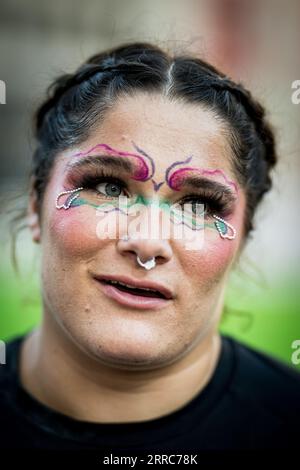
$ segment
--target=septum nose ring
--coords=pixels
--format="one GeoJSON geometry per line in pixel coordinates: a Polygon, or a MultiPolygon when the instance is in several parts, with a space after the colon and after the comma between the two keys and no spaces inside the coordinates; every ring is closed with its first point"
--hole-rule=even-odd
{"type": "MultiPolygon", "coordinates": [[[[139,265],[143,267],[147,270],[149,270],[155,267],[156,265],[155,257],[153,257],[148,260],[144,263],[140,260],[139,256],[137,254],[137,258],[136,258],[139,265]]],[[[127,241],[131,238],[127,235],[125,235],[120,238],[124,241],[127,241]]]]}
{"type": "Polygon", "coordinates": [[[154,257],[151,258],[144,263],[140,260],[139,256],[137,254],[137,261],[139,265],[143,267],[147,270],[149,270],[155,267],[156,266],[156,262],[154,257]]]}

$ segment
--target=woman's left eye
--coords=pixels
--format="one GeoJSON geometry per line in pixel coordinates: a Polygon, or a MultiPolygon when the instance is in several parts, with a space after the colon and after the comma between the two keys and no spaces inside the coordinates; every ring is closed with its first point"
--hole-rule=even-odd
{"type": "Polygon", "coordinates": [[[182,202],[182,205],[183,209],[193,213],[194,215],[198,216],[202,216],[206,214],[207,210],[207,204],[200,199],[189,199],[191,200],[186,200],[182,202]]]}
{"type": "Polygon", "coordinates": [[[102,194],[107,197],[119,197],[124,189],[121,183],[113,182],[103,182],[95,186],[96,191],[102,194]]]}

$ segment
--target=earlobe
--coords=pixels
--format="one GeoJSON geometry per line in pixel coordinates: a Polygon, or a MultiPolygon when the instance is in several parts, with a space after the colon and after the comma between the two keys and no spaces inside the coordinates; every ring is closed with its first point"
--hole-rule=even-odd
{"type": "Polygon", "coordinates": [[[30,193],[28,208],[28,216],[27,218],[28,226],[31,232],[33,242],[40,243],[41,238],[40,219],[38,209],[38,207],[36,191],[32,190],[30,193]]]}

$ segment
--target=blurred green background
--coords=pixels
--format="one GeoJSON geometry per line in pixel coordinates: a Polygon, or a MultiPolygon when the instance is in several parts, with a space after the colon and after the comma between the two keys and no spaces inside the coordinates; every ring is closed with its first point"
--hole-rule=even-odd
{"type": "MultiPolygon", "coordinates": [[[[221,330],[256,348],[269,353],[291,364],[292,342],[300,339],[300,257],[299,236],[300,164],[299,151],[300,105],[294,104],[291,99],[293,82],[300,79],[300,55],[297,48],[300,42],[300,1],[290,0],[287,5],[281,0],[151,0],[90,0],[86,3],[79,0],[26,0],[2,0],[0,10],[0,80],[5,81],[7,93],[6,104],[0,105],[0,198],[10,196],[22,188],[28,174],[34,143],[31,132],[31,116],[44,95],[47,87],[57,75],[71,72],[90,55],[124,42],[139,41],[151,41],[179,54],[192,53],[211,62],[237,81],[242,81],[266,107],[277,136],[279,161],[273,175],[274,186],[256,215],[256,228],[236,271],[231,278],[226,300],[226,309],[221,326],[221,330]]],[[[5,340],[29,330],[38,322],[41,310],[38,277],[39,252],[25,232],[20,237],[17,249],[21,275],[16,275],[10,263],[10,239],[7,216],[0,214],[0,245],[1,253],[0,276],[0,338],[5,340]]],[[[5,212],[8,203],[1,200],[0,208],[5,212]]]]}

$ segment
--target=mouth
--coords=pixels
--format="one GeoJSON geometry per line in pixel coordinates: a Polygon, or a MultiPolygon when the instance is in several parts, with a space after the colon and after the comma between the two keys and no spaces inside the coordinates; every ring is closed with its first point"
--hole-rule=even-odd
{"type": "Polygon", "coordinates": [[[110,285],[112,285],[117,289],[121,291],[131,293],[129,294],[133,295],[156,298],[161,298],[166,299],[166,297],[160,292],[156,290],[147,288],[137,288],[120,282],[118,281],[108,280],[106,281],[101,281],[104,283],[110,285]]]}
{"type": "Polygon", "coordinates": [[[157,308],[168,304],[173,297],[172,292],[167,288],[161,285],[151,282],[144,283],[140,281],[122,277],[117,278],[113,276],[108,277],[96,276],[95,278],[101,286],[104,293],[111,298],[123,305],[139,308],[157,308]]]}

